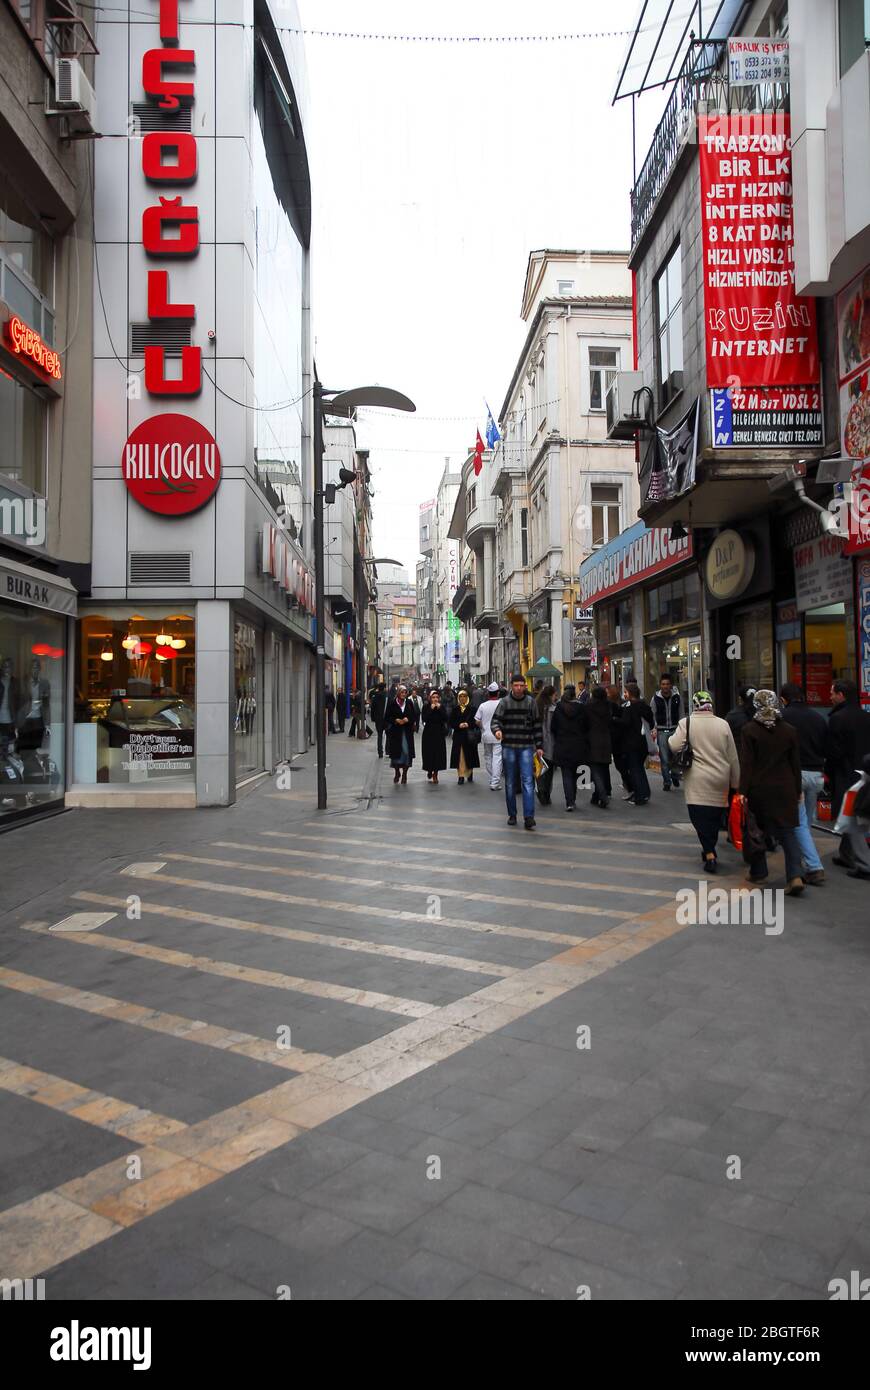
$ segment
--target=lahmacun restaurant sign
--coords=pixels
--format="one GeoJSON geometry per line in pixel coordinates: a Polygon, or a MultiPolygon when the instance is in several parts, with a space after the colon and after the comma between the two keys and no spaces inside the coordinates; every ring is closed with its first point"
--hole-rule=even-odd
{"type": "Polygon", "coordinates": [[[812,386],[820,381],[815,299],[795,294],[790,117],[786,114],[698,117],[707,375],[708,388],[812,386]]]}
{"type": "Polygon", "coordinates": [[[644,523],[640,522],[583,562],[579,570],[581,604],[585,605],[595,603],[621,590],[635,586],[647,579],[692,557],[693,549],[691,534],[673,541],[669,528],[647,529],[644,523]]]}

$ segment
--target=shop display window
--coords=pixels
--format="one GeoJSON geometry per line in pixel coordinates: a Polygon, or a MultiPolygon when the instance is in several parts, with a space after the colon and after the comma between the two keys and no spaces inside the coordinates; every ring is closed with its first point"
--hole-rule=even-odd
{"type": "Polygon", "coordinates": [[[193,614],[150,607],[132,613],[114,609],[84,617],[79,621],[76,647],[74,777],[78,784],[136,785],[156,781],[190,783],[194,780],[196,672],[195,629],[193,614]]]}
{"type": "Polygon", "coordinates": [[[740,657],[728,662],[731,678],[730,700],[733,707],[737,702],[737,691],[742,686],[752,686],[758,689],[774,689],[775,676],[774,663],[774,633],[770,603],[765,602],[742,609],[735,610],[730,619],[728,637],[738,637],[740,657]]]}
{"type": "Polygon", "coordinates": [[[65,680],[66,665],[65,620],[38,608],[18,604],[0,607],[0,819],[62,800],[64,790],[65,680]]]}
{"type": "Polygon", "coordinates": [[[830,689],[833,681],[842,678],[855,680],[855,674],[850,644],[846,637],[846,616],[844,603],[836,603],[806,612],[803,616],[803,640],[796,637],[779,643],[781,680],[794,682],[804,689],[807,703],[825,712],[830,710],[830,689]]]}
{"type": "Polygon", "coordinates": [[[701,604],[700,583],[697,570],[693,570],[688,574],[647,590],[647,628],[653,630],[700,621],[701,604]]]}
{"type": "Polygon", "coordinates": [[[234,721],[236,782],[240,781],[264,769],[263,714],[260,692],[262,687],[263,649],[262,633],[250,624],[236,621],[234,630],[236,707],[234,721]]]}

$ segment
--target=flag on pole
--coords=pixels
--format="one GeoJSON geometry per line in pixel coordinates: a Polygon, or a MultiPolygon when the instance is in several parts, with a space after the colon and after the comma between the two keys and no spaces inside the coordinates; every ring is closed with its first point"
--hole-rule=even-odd
{"type": "Polygon", "coordinates": [[[501,437],[490,408],[485,400],[487,411],[486,440],[488,448],[492,449],[501,437]]]}
{"type": "Polygon", "coordinates": [[[475,455],[473,469],[475,475],[479,475],[482,470],[483,462],[483,454],[485,447],[484,441],[481,436],[479,429],[476,438],[475,455]]]}

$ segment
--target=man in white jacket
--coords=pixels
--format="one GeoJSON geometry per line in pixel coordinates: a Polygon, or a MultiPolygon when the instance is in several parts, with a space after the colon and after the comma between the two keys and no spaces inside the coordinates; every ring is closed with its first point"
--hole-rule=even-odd
{"type": "Polygon", "coordinates": [[[490,789],[497,790],[501,788],[502,772],[502,747],[491,730],[491,722],[501,696],[500,689],[497,683],[493,682],[487,688],[487,698],[479,707],[475,716],[475,721],[481,728],[485,768],[490,780],[490,789]]]}

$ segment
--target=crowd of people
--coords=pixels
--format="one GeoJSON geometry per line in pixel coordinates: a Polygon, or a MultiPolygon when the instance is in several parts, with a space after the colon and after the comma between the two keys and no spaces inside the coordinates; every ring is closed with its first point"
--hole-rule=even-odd
{"type": "MultiPolygon", "coordinates": [[[[556,770],[560,773],[566,813],[576,812],[578,789],[591,791],[589,805],[606,812],[613,796],[612,767],[621,782],[623,800],[639,809],[651,801],[648,760],[657,759],[663,793],[682,787],[689,817],[698,838],[705,872],[717,872],[719,840],[735,797],[740,798],[743,851],[751,883],[767,881],[769,852],[782,847],[789,895],[825,883],[824,869],[811,833],[820,797],[826,796],[834,824],[849,788],[862,776],[870,788],[870,714],[860,706],[856,685],[848,680],[834,680],[830,693],[831,711],[827,717],[807,703],[802,687],[789,681],[779,691],[741,687],[737,706],[722,717],[715,715],[711,693],[698,690],[685,711],[682,696],[667,673],[648,702],[635,680],[621,686],[588,684],[578,693],[570,683],[560,691],[540,680],[532,692],[521,674],[514,675],[506,689],[495,682],[464,687],[380,683],[368,693],[368,708],[377,733],[378,756],[389,758],[395,784],[405,784],[417,755],[432,785],[450,767],[459,787],[471,784],[481,765],[491,790],[504,789],[509,826],[518,824],[518,790],[526,831],[536,829],[535,803],[550,804],[556,770]]],[[[870,879],[870,857],[864,827],[858,822],[844,832],[833,861],[855,877],[870,879]]],[[[353,692],[351,737],[366,714],[362,692],[353,692]]]]}

